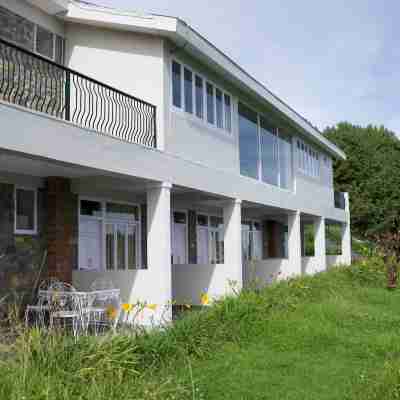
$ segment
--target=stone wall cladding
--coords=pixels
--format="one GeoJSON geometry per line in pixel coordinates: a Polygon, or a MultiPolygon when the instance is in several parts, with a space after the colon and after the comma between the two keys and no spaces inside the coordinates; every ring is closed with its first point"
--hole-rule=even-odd
{"type": "Polygon", "coordinates": [[[46,212],[46,192],[42,189],[38,190],[38,231],[36,235],[15,235],[14,231],[15,217],[14,213],[15,201],[14,196],[15,192],[15,188],[13,184],[0,183],[0,299],[6,294],[11,301],[29,301],[30,294],[35,283],[46,275],[45,266],[43,271],[40,271],[46,248],[45,226],[47,217],[46,212]]]}

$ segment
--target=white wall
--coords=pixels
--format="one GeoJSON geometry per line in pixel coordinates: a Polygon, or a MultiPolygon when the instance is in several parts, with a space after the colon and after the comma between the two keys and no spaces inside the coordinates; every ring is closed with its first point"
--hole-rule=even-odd
{"type": "Polygon", "coordinates": [[[316,257],[302,257],[302,274],[305,275],[312,275],[316,273],[321,272],[325,270],[324,266],[319,263],[319,259],[316,257]]]}
{"type": "Polygon", "coordinates": [[[228,281],[232,278],[232,272],[229,265],[225,264],[201,265],[190,264],[180,265],[172,265],[172,296],[174,301],[179,305],[191,304],[194,305],[200,305],[200,298],[202,293],[208,293],[211,299],[219,298],[225,295],[232,293],[232,288],[228,281]]]}
{"type": "Polygon", "coordinates": [[[347,265],[345,258],[341,255],[328,255],[327,258],[327,267],[329,268],[334,266],[343,265],[347,265]]]}
{"type": "Polygon", "coordinates": [[[252,284],[256,284],[261,287],[270,284],[275,281],[285,279],[289,277],[288,273],[290,270],[289,259],[273,258],[263,260],[255,261],[255,260],[247,262],[243,264],[244,280],[244,287],[252,284]]]}

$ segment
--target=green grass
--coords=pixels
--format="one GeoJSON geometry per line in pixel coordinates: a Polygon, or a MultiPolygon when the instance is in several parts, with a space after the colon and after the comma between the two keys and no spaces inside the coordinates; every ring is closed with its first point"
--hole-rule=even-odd
{"type": "Polygon", "coordinates": [[[181,400],[236,399],[323,400],[328,399],[383,400],[400,398],[400,291],[388,291],[385,287],[385,269],[380,259],[372,258],[355,265],[321,274],[280,283],[260,291],[246,290],[237,298],[227,298],[204,311],[193,313],[163,332],[154,332],[137,337],[122,335],[97,339],[84,337],[77,343],[66,337],[48,337],[38,332],[22,332],[15,347],[3,350],[2,357],[5,361],[0,364],[0,400],[91,399],[145,399],[181,400]]]}

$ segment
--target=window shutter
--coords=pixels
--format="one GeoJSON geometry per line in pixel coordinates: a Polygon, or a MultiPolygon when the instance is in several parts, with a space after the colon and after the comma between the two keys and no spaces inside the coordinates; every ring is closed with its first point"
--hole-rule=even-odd
{"type": "Polygon", "coordinates": [[[144,269],[147,269],[148,265],[147,256],[147,204],[142,204],[141,207],[141,263],[144,269]]]}
{"type": "Polygon", "coordinates": [[[195,211],[189,210],[188,213],[188,243],[189,247],[188,251],[189,255],[189,264],[197,264],[197,215],[195,211]]]}

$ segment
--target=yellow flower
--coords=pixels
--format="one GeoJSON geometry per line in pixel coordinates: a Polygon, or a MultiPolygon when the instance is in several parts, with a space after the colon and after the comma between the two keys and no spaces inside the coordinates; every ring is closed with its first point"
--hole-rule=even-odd
{"type": "Polygon", "coordinates": [[[147,308],[153,311],[155,311],[157,308],[157,304],[149,304],[148,303],[147,308]]]}
{"type": "Polygon", "coordinates": [[[203,293],[200,298],[200,301],[203,306],[206,305],[208,305],[210,303],[210,299],[208,294],[207,293],[203,293]]]}
{"type": "Polygon", "coordinates": [[[191,309],[192,305],[191,307],[191,304],[185,304],[185,308],[190,309],[191,309]]]}
{"type": "Polygon", "coordinates": [[[112,305],[109,305],[106,310],[106,315],[109,320],[115,320],[117,318],[118,312],[117,308],[112,305]]]}
{"type": "Polygon", "coordinates": [[[133,305],[128,303],[123,303],[125,304],[121,304],[123,305],[121,306],[123,310],[127,313],[131,312],[133,308],[133,305]]]}

